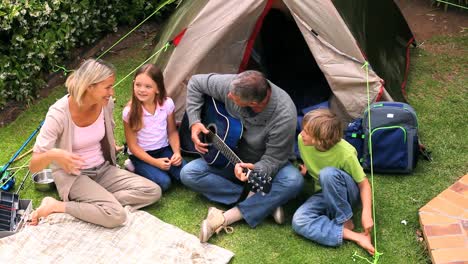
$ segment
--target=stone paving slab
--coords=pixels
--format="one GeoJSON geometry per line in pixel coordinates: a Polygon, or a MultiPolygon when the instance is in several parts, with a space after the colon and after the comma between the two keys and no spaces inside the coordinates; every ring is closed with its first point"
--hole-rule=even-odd
{"type": "Polygon", "coordinates": [[[468,263],[468,174],[467,174],[437,196],[419,210],[419,217],[423,232],[433,264],[449,264],[468,263]]]}

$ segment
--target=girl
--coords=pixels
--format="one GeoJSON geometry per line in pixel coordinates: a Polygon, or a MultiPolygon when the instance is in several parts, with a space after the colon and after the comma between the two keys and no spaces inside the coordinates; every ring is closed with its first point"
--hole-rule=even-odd
{"type": "Polygon", "coordinates": [[[69,94],[60,99],[50,107],[33,149],[33,153],[29,168],[31,172],[37,172],[50,165],[59,194],[63,201],[59,201],[51,197],[45,197],[39,207],[31,216],[31,225],[37,225],[40,217],[46,217],[52,213],[67,213],[82,220],[109,228],[118,226],[124,223],[126,219],[126,212],[123,207],[129,205],[136,209],[152,204],[161,197],[161,189],[156,184],[135,174],[116,167],[115,144],[113,133],[114,122],[112,118],[115,71],[111,65],[99,60],[88,59],[67,78],[66,85],[69,94]]]}
{"type": "Polygon", "coordinates": [[[157,183],[163,190],[167,190],[171,184],[171,178],[180,181],[180,170],[185,163],[181,156],[179,137],[175,122],[174,111],[175,107],[172,99],[166,96],[162,71],[153,64],[145,64],[136,73],[133,82],[133,86],[132,99],[123,110],[123,115],[125,135],[129,150],[130,158],[134,166],[136,173],[145,177],[157,183]]]}

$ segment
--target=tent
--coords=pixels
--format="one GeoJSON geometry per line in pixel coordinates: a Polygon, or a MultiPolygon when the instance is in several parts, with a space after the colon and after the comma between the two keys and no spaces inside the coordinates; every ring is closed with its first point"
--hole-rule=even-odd
{"type": "Polygon", "coordinates": [[[174,99],[176,106],[176,120],[181,121],[185,109],[186,85],[193,74],[214,72],[221,73],[235,73],[250,69],[260,70],[273,82],[288,92],[299,110],[327,100],[331,109],[338,113],[343,120],[348,121],[362,114],[367,105],[367,81],[371,102],[382,100],[405,101],[405,85],[409,64],[409,46],[415,42],[413,36],[399,9],[393,0],[237,0],[233,1],[217,0],[191,0],[182,2],[170,19],[159,37],[155,51],[160,49],[169,42],[171,47],[155,56],[152,62],[164,69],[167,94],[174,99]],[[369,69],[366,73],[365,61],[369,61],[369,69]]]}

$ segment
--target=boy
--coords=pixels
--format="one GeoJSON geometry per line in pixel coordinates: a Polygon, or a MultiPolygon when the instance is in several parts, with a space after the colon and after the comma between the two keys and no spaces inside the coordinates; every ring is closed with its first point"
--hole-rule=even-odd
{"type": "Polygon", "coordinates": [[[305,114],[302,122],[303,128],[298,137],[298,143],[300,154],[305,164],[300,167],[302,175],[311,174],[315,181],[315,193],[295,212],[292,225],[295,232],[318,243],[329,246],[340,246],[344,239],[354,241],[372,255],[374,255],[374,248],[371,242],[370,234],[373,224],[371,205],[371,188],[368,180],[357,158],[357,153],[354,147],[342,139],[342,124],[335,114],[331,113],[328,109],[319,109],[305,114]],[[352,219],[353,214],[352,207],[358,205],[359,197],[362,203],[362,225],[364,233],[353,232],[354,226],[352,219]]]}

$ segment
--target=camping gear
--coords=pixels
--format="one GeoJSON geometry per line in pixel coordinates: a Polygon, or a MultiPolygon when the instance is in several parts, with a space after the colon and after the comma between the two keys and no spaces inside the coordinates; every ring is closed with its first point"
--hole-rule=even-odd
{"type": "Polygon", "coordinates": [[[31,149],[30,149],[26,152],[22,154],[16,158],[15,159],[14,161],[16,162],[16,161],[20,160],[26,156],[32,153],[33,149],[32,147],[31,149]]]}
{"type": "Polygon", "coordinates": [[[0,231],[8,231],[13,230],[16,224],[16,211],[18,210],[19,200],[19,196],[15,194],[7,192],[0,192],[0,231]]]}
{"type": "Polygon", "coordinates": [[[30,173],[30,172],[28,169],[27,172],[22,181],[21,182],[21,183],[16,192],[17,195],[19,195],[19,193],[23,188],[24,184],[30,173]]]}
{"type": "Polygon", "coordinates": [[[43,120],[39,125],[32,133],[28,138],[17,151],[8,162],[7,164],[1,167],[0,172],[0,180],[1,180],[5,179],[4,174],[7,170],[8,168],[15,160],[20,153],[32,139],[39,131],[42,126],[44,122],[43,120]]]}
{"type": "Polygon", "coordinates": [[[418,124],[416,114],[413,108],[407,104],[396,102],[381,102],[372,104],[368,110],[364,113],[363,120],[363,128],[365,136],[365,141],[363,151],[362,164],[365,169],[369,170],[371,167],[371,155],[372,157],[372,163],[374,172],[387,173],[411,173],[416,165],[419,151],[418,132],[418,124]]]}
{"type": "Polygon", "coordinates": [[[371,103],[379,100],[394,101],[405,101],[404,89],[409,65],[409,46],[414,43],[414,38],[403,16],[393,0],[334,0],[330,1],[314,0],[240,0],[233,1],[212,0],[194,0],[182,2],[168,21],[164,30],[158,36],[155,52],[170,43],[171,47],[155,56],[151,61],[164,70],[165,86],[169,96],[174,100],[176,107],[176,120],[181,121],[185,110],[186,86],[192,75],[202,73],[236,73],[251,69],[259,70],[265,74],[268,79],[289,93],[296,105],[298,112],[305,107],[329,100],[331,110],[348,122],[361,115],[367,106],[367,81],[369,85],[369,96],[371,103]],[[367,79],[366,72],[362,67],[367,60],[370,65],[367,79]]]}
{"type": "Polygon", "coordinates": [[[354,146],[357,152],[357,156],[359,161],[361,161],[363,153],[363,148],[365,135],[364,134],[362,124],[362,118],[358,118],[351,122],[349,123],[346,128],[343,135],[344,135],[344,139],[353,146],[354,146]]]}
{"type": "MultiPolygon", "coordinates": [[[[8,171],[4,171],[3,174],[0,174],[0,182],[1,190],[5,191],[9,191],[10,190],[14,187],[15,183],[15,179],[14,177],[10,177],[10,172],[8,171]]],[[[3,165],[0,170],[3,171],[3,165]]]]}
{"type": "Polygon", "coordinates": [[[13,234],[17,232],[23,227],[26,222],[27,217],[32,210],[32,204],[31,200],[24,200],[19,198],[19,193],[22,189],[25,181],[30,173],[28,170],[16,192],[17,193],[5,192],[0,192],[0,238],[13,234]]]}
{"type": "Polygon", "coordinates": [[[32,210],[32,204],[31,200],[27,200],[19,199],[18,194],[7,192],[0,192],[0,238],[8,236],[14,234],[23,228],[26,222],[28,216],[32,210]]]}
{"type": "Polygon", "coordinates": [[[54,180],[52,176],[52,170],[50,169],[45,169],[41,171],[33,174],[32,177],[32,181],[33,179],[35,189],[41,191],[47,191],[51,190],[55,188],[55,185],[54,180]]]}
{"type": "Polygon", "coordinates": [[[131,211],[127,210],[127,218],[125,225],[111,229],[85,222],[65,213],[55,213],[48,216],[36,226],[28,226],[13,237],[4,238],[0,240],[0,258],[3,263],[135,263],[198,263],[215,264],[228,263],[234,255],[234,253],[219,246],[207,243],[200,243],[198,237],[188,233],[173,225],[166,223],[146,212],[141,210],[131,211]]]}

